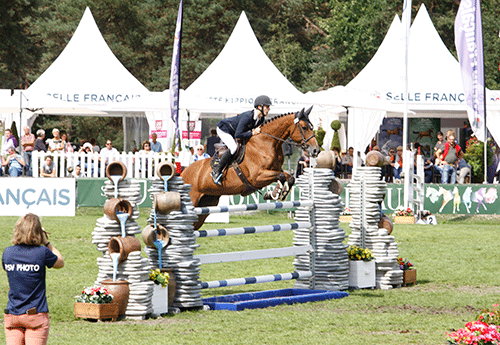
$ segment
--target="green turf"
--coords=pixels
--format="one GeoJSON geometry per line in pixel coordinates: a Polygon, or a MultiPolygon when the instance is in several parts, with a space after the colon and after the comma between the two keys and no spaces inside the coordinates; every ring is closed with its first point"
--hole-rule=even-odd
{"type": "MultiPolygon", "coordinates": [[[[437,218],[440,224],[436,226],[412,225],[396,225],[394,232],[401,256],[409,258],[417,269],[417,285],[391,290],[364,290],[350,291],[350,296],[344,299],[238,312],[216,311],[193,311],[156,319],[110,323],[91,323],[73,317],[74,296],[84,287],[92,285],[97,274],[96,258],[101,255],[91,242],[91,235],[97,218],[104,216],[101,208],[80,208],[75,218],[55,217],[44,217],[41,224],[51,233],[50,240],[64,255],[66,266],[60,270],[48,270],[47,283],[51,323],[49,344],[203,344],[216,343],[239,344],[446,344],[444,332],[462,327],[484,308],[500,301],[500,259],[497,248],[500,237],[497,216],[480,217],[450,216],[437,218]]],[[[276,233],[199,239],[199,253],[291,246],[293,232],[276,233]]],[[[293,271],[292,258],[273,259],[203,266],[201,280],[209,280],[288,272],[293,271]]],[[[285,223],[290,221],[284,212],[264,212],[245,216],[231,216],[231,224],[208,224],[204,228],[216,228],[285,223]]],[[[204,296],[292,287],[292,281],[202,291],[204,296]]],[[[12,229],[17,217],[2,217],[0,229],[0,251],[10,244],[12,229]]],[[[6,274],[3,270],[0,274],[0,307],[6,306],[8,289],[6,274]]],[[[142,210],[139,225],[145,227],[148,210],[142,210]]],[[[0,331],[0,344],[5,342],[5,335],[0,331]]],[[[348,224],[342,223],[343,228],[349,233],[348,224]]],[[[3,328],[3,314],[0,314],[0,321],[3,328]]]]}

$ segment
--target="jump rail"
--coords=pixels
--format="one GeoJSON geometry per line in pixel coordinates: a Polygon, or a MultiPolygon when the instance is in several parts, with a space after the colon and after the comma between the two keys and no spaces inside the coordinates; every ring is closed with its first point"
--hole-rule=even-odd
{"type": "MultiPolygon", "coordinates": [[[[246,251],[239,252],[217,253],[197,255],[193,258],[200,260],[200,264],[205,264],[242,261],[273,258],[308,254],[314,256],[314,244],[299,246],[246,251]]],[[[270,225],[211,230],[194,231],[195,237],[213,237],[271,232],[311,228],[311,233],[314,233],[314,224],[310,222],[296,222],[298,223],[270,225]]],[[[270,282],[283,280],[287,280],[307,278],[314,278],[314,260],[310,260],[313,264],[309,271],[297,271],[288,273],[222,280],[206,282],[201,282],[202,289],[270,282]]],[[[233,212],[240,212],[258,210],[264,210],[283,209],[301,207],[314,207],[314,203],[311,199],[304,201],[295,201],[227,206],[205,207],[200,207],[194,208],[194,212],[199,215],[203,215],[212,213],[233,212]]],[[[314,282],[311,287],[314,289],[314,282]]]]}

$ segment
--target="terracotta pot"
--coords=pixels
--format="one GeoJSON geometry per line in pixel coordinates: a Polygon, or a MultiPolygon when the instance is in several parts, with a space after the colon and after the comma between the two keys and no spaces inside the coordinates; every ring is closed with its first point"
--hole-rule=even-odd
{"type": "Polygon", "coordinates": [[[164,215],[174,210],[181,210],[181,198],[180,193],[176,192],[162,192],[154,195],[153,202],[153,208],[159,213],[164,215]]]}
{"type": "Polygon", "coordinates": [[[156,171],[159,178],[166,181],[170,179],[174,176],[175,172],[175,168],[173,164],[167,161],[162,161],[158,166],[158,167],[156,171]]]}
{"type": "Polygon", "coordinates": [[[366,156],[366,165],[376,167],[374,166],[381,167],[385,164],[384,163],[385,159],[382,153],[378,151],[370,151],[366,156]]]}
{"type": "Polygon", "coordinates": [[[125,261],[130,253],[134,251],[141,251],[141,246],[140,242],[137,238],[133,236],[129,236],[123,237],[112,237],[109,242],[108,246],[108,250],[110,254],[115,253],[120,253],[119,260],[118,258],[119,263],[125,261]]]}
{"type": "Polygon", "coordinates": [[[334,169],[336,164],[333,151],[327,150],[329,151],[321,151],[319,155],[318,155],[316,159],[316,164],[317,162],[316,168],[321,168],[334,169]]]}
{"type": "Polygon", "coordinates": [[[142,239],[146,246],[152,248],[156,248],[154,244],[155,238],[156,238],[165,242],[165,244],[168,244],[169,240],[169,236],[168,231],[166,228],[159,224],[157,224],[157,227],[156,232],[153,225],[149,225],[144,228],[142,232],[142,239]]]}
{"type": "Polygon", "coordinates": [[[114,282],[111,280],[106,280],[101,282],[101,286],[105,287],[113,296],[113,303],[118,304],[118,312],[119,316],[125,315],[125,312],[128,304],[129,294],[130,290],[128,281],[118,280],[114,282]]]}
{"type": "Polygon", "coordinates": [[[340,196],[342,193],[344,189],[343,183],[338,179],[334,177],[332,181],[329,185],[329,189],[331,192],[340,196]]]}
{"type": "Polygon", "coordinates": [[[129,201],[125,199],[119,198],[111,198],[113,199],[108,199],[105,203],[104,208],[104,212],[110,219],[118,221],[117,212],[124,212],[129,214],[129,218],[131,217],[133,212],[133,208],[129,201]]]}
{"type": "Polygon", "coordinates": [[[389,235],[392,233],[393,229],[393,223],[391,219],[387,216],[384,214],[380,219],[378,226],[381,228],[387,229],[389,235]]]}
{"type": "Polygon", "coordinates": [[[125,164],[119,161],[114,161],[110,163],[109,163],[107,167],[106,168],[106,176],[112,181],[113,181],[110,176],[117,175],[121,176],[120,182],[122,180],[126,177],[127,171],[125,164]]]}

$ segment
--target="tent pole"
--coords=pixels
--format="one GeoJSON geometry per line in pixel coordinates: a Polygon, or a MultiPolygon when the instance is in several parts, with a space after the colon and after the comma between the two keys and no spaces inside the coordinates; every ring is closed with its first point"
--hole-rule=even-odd
{"type": "Polygon", "coordinates": [[[123,147],[124,152],[127,152],[127,141],[126,120],[126,116],[125,114],[122,118],[123,134],[124,132],[123,141],[123,147]]]}
{"type": "Polygon", "coordinates": [[[405,0],[404,2],[403,15],[403,19],[405,36],[405,60],[404,75],[405,79],[404,92],[404,106],[403,129],[403,168],[402,170],[404,174],[404,208],[407,209],[409,205],[410,195],[410,177],[410,165],[408,161],[410,155],[407,149],[408,143],[408,59],[409,33],[411,18],[411,12],[412,0],[405,0]]]}

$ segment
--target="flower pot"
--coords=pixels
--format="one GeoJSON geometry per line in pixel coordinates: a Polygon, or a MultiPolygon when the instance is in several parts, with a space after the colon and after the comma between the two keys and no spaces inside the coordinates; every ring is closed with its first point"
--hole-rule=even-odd
{"type": "Polygon", "coordinates": [[[142,231],[142,239],[146,246],[152,248],[157,248],[154,244],[155,238],[159,240],[161,240],[165,242],[165,246],[168,244],[169,240],[169,236],[168,231],[166,228],[159,224],[157,224],[157,228],[156,231],[153,225],[147,225],[142,231]]]}
{"type": "Polygon", "coordinates": [[[115,253],[120,253],[119,260],[118,258],[119,263],[125,261],[130,253],[134,251],[141,251],[141,246],[140,242],[136,237],[132,236],[128,236],[124,237],[112,237],[108,245],[108,250],[110,254],[115,253]]]}
{"type": "Polygon", "coordinates": [[[75,317],[83,318],[87,319],[96,320],[104,320],[111,319],[112,321],[116,321],[118,314],[118,307],[117,303],[108,303],[102,304],[84,303],[76,302],[74,305],[74,313],[75,317]]]}
{"type": "Polygon", "coordinates": [[[169,297],[169,291],[168,286],[164,287],[164,288],[160,285],[155,284],[154,287],[152,300],[153,308],[153,313],[157,315],[168,313],[169,297]]]}
{"type": "Polygon", "coordinates": [[[415,222],[415,217],[413,216],[395,216],[394,219],[394,223],[401,224],[414,224],[415,222]]]}
{"type": "Polygon", "coordinates": [[[352,220],[352,215],[343,215],[339,216],[339,222],[351,222],[352,220]]]}
{"type": "Polygon", "coordinates": [[[316,168],[321,168],[332,169],[332,171],[335,167],[335,163],[336,163],[333,151],[327,150],[329,151],[321,151],[317,157],[316,158],[316,164],[317,162],[316,168]]]}
{"type": "Polygon", "coordinates": [[[129,286],[129,282],[127,281],[118,280],[113,282],[112,280],[106,280],[99,283],[104,287],[108,289],[109,293],[113,295],[113,302],[118,305],[118,315],[120,316],[125,315],[126,308],[127,308],[130,289],[129,286]]]}
{"type": "Polygon", "coordinates": [[[358,289],[361,288],[375,288],[376,284],[375,264],[374,260],[370,261],[350,260],[349,263],[349,287],[358,289]]]}
{"type": "Polygon", "coordinates": [[[411,269],[407,270],[403,270],[403,286],[405,286],[409,284],[415,284],[416,282],[416,269],[411,269]]]}

